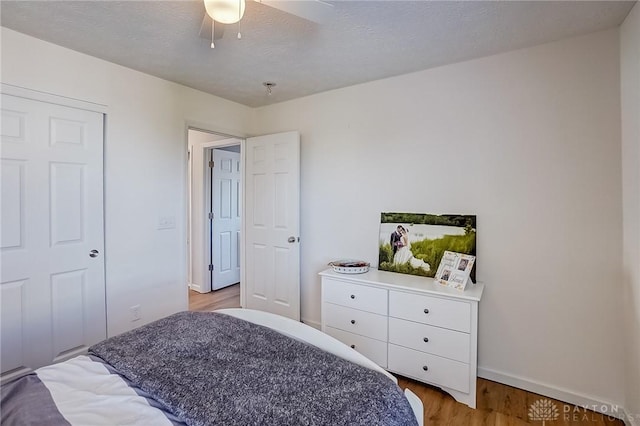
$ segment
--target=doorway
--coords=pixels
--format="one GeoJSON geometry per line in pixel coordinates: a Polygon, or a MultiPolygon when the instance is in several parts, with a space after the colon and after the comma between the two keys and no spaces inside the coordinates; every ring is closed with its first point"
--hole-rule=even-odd
{"type": "MultiPolygon", "coordinates": [[[[238,184],[237,212],[242,232],[235,239],[239,241],[240,303],[243,308],[262,310],[295,319],[300,320],[300,134],[296,131],[246,138],[246,139],[188,127],[189,174],[188,179],[188,243],[189,287],[196,293],[210,293],[215,286],[216,259],[216,245],[213,220],[218,217],[209,201],[212,197],[207,187],[215,189],[214,175],[209,171],[210,160],[215,171],[216,160],[210,157],[211,149],[226,152],[222,148],[240,145],[240,163],[236,165],[242,180],[238,184]]],[[[234,238],[227,236],[225,241],[231,244],[234,238]]],[[[234,252],[228,257],[233,260],[234,252]]]]}
{"type": "Polygon", "coordinates": [[[188,128],[188,222],[187,226],[188,282],[190,292],[209,293],[240,282],[240,271],[242,188],[242,145],[243,139],[202,130],[188,128]]]}

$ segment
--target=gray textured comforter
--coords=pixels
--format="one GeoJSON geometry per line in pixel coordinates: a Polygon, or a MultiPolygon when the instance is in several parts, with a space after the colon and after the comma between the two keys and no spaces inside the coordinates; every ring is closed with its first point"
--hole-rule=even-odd
{"type": "Polygon", "coordinates": [[[417,425],[411,409],[398,386],[383,375],[360,366],[264,327],[222,314],[205,312],[182,312],[107,340],[90,348],[90,353],[101,358],[135,385],[151,395],[181,420],[191,425],[417,425]]]}

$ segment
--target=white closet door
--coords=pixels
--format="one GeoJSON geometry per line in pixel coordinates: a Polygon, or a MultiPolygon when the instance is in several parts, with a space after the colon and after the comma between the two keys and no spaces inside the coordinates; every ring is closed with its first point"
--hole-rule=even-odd
{"type": "Polygon", "coordinates": [[[41,366],[69,358],[106,337],[105,288],[103,246],[103,114],[3,94],[1,100],[1,190],[0,243],[1,339],[1,368],[3,381],[41,366]]]}
{"type": "Polygon", "coordinates": [[[300,143],[298,131],[278,134],[248,138],[246,144],[246,184],[245,228],[246,232],[245,249],[245,307],[270,312],[298,320],[300,319],[300,256],[299,233],[300,143]]]}
{"type": "Polygon", "coordinates": [[[211,197],[213,201],[212,238],[212,249],[213,270],[211,288],[215,290],[240,282],[240,260],[239,251],[241,214],[240,197],[241,174],[240,165],[240,153],[232,152],[214,148],[213,153],[214,163],[213,172],[213,181],[211,197]]]}

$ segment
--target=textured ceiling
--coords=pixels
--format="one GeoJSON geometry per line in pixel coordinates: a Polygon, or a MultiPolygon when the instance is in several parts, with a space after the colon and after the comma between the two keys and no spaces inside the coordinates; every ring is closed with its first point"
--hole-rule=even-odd
{"type": "Polygon", "coordinates": [[[205,9],[201,1],[5,1],[0,2],[2,26],[72,49],[253,107],[261,106],[360,83],[619,26],[635,2],[599,1],[513,1],[444,1],[332,1],[335,11],[327,23],[319,25],[249,0],[242,23],[242,40],[237,40],[233,26],[227,27],[224,38],[217,41],[215,49],[210,49],[208,41],[198,36],[205,9]],[[264,80],[278,83],[271,97],[265,95],[264,80]]]}

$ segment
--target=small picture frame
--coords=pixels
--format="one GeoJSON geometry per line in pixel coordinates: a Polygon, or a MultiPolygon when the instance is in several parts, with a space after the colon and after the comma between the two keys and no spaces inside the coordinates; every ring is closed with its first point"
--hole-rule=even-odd
{"type": "Polygon", "coordinates": [[[441,284],[462,291],[465,289],[470,276],[471,271],[475,262],[475,256],[466,254],[453,252],[449,251],[445,251],[434,279],[441,284]]]}

